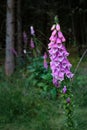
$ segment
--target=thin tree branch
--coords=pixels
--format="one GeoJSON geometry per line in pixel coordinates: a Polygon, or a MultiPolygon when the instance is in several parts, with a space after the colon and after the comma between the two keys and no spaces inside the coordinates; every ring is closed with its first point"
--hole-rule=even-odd
{"type": "Polygon", "coordinates": [[[74,76],[71,80],[71,83],[73,83],[76,73],[80,65],[80,64],[82,61],[84,57],[87,52],[87,48],[82,55],[82,56],[79,61],[74,71],[74,76]]]}
{"type": "Polygon", "coordinates": [[[82,55],[82,56],[79,61],[75,69],[74,74],[75,75],[80,65],[80,64],[82,61],[84,57],[87,52],[87,48],[82,55]]]}

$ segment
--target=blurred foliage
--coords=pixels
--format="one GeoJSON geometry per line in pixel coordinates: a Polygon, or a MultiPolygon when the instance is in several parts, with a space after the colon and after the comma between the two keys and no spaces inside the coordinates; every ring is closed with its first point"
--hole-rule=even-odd
{"type": "Polygon", "coordinates": [[[33,58],[31,63],[27,66],[26,74],[27,78],[27,81],[26,82],[32,86],[34,86],[38,87],[39,91],[43,97],[45,96],[49,98],[54,98],[54,100],[57,96],[57,88],[55,88],[52,82],[52,77],[50,68],[46,69],[44,68],[43,57],[36,57],[38,58],[33,58]]]}
{"type": "MultiPolygon", "coordinates": [[[[24,129],[25,130],[31,129],[32,130],[45,130],[43,129],[50,130],[65,130],[65,126],[64,125],[65,121],[65,117],[63,111],[61,107],[61,103],[60,96],[55,94],[57,93],[56,88],[53,86],[51,72],[49,68],[46,70],[43,66],[43,57],[39,57],[35,58],[30,58],[31,63],[29,65],[27,60],[27,65],[23,67],[25,68],[18,68],[16,72],[10,77],[6,77],[4,73],[3,68],[0,68],[0,129],[3,130],[8,130],[6,129],[12,130],[16,130],[16,129],[20,130],[24,129]]],[[[72,89],[74,96],[74,100],[75,106],[74,117],[76,128],[75,130],[86,130],[87,128],[87,116],[86,118],[87,112],[87,101],[86,103],[87,97],[87,83],[86,76],[87,78],[86,70],[87,72],[86,64],[85,60],[83,60],[75,77],[74,81],[72,85],[72,89]]],[[[71,61],[73,60],[72,58],[71,61]]]]}

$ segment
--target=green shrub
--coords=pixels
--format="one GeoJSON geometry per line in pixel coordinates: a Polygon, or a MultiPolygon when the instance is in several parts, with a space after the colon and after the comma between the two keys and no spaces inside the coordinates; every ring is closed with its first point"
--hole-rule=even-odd
{"type": "Polygon", "coordinates": [[[32,86],[36,87],[36,89],[37,87],[40,93],[43,97],[46,96],[44,97],[55,99],[57,96],[57,88],[55,87],[54,86],[52,82],[52,77],[50,68],[46,69],[44,68],[43,63],[43,58],[41,57],[36,57],[38,58],[34,58],[31,63],[31,64],[27,66],[27,73],[26,71],[27,75],[27,80],[26,82],[32,86]]]}

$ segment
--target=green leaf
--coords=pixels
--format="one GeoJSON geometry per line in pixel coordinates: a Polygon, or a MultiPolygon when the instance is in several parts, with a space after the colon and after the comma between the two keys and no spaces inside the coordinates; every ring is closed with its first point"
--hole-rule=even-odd
{"type": "Polygon", "coordinates": [[[54,98],[55,98],[57,94],[57,92],[55,88],[53,88],[53,90],[52,88],[50,92],[53,99],[54,98]]]}
{"type": "Polygon", "coordinates": [[[37,84],[39,87],[44,87],[44,83],[41,82],[37,84]]]}

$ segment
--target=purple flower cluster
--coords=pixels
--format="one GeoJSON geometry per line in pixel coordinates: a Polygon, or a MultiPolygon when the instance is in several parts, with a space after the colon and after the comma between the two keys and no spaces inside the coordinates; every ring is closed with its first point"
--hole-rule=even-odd
{"type": "Polygon", "coordinates": [[[30,31],[31,35],[35,36],[33,35],[35,35],[34,27],[32,26],[30,26],[30,31]]]}
{"type": "Polygon", "coordinates": [[[23,40],[26,45],[28,39],[27,36],[26,32],[24,30],[23,35],[23,40]]]}
{"type": "Polygon", "coordinates": [[[64,45],[63,46],[63,42],[64,42],[66,41],[64,36],[63,35],[61,31],[60,26],[59,24],[54,24],[51,29],[52,33],[49,39],[50,41],[50,43],[48,45],[49,50],[49,54],[51,61],[50,60],[50,65],[52,72],[53,80],[53,84],[57,87],[59,87],[60,82],[64,80],[64,76],[68,76],[66,77],[71,78],[73,77],[73,75],[70,70],[71,66],[72,66],[68,60],[67,57],[69,54],[66,49],[64,45]]]}
{"type": "Polygon", "coordinates": [[[31,36],[30,42],[30,46],[32,49],[36,47],[35,46],[34,43],[33,38],[35,35],[34,27],[32,26],[30,26],[30,33],[32,37],[31,36]]]}
{"type": "Polygon", "coordinates": [[[30,47],[33,48],[35,47],[33,39],[31,37],[30,42],[30,47]]]}

